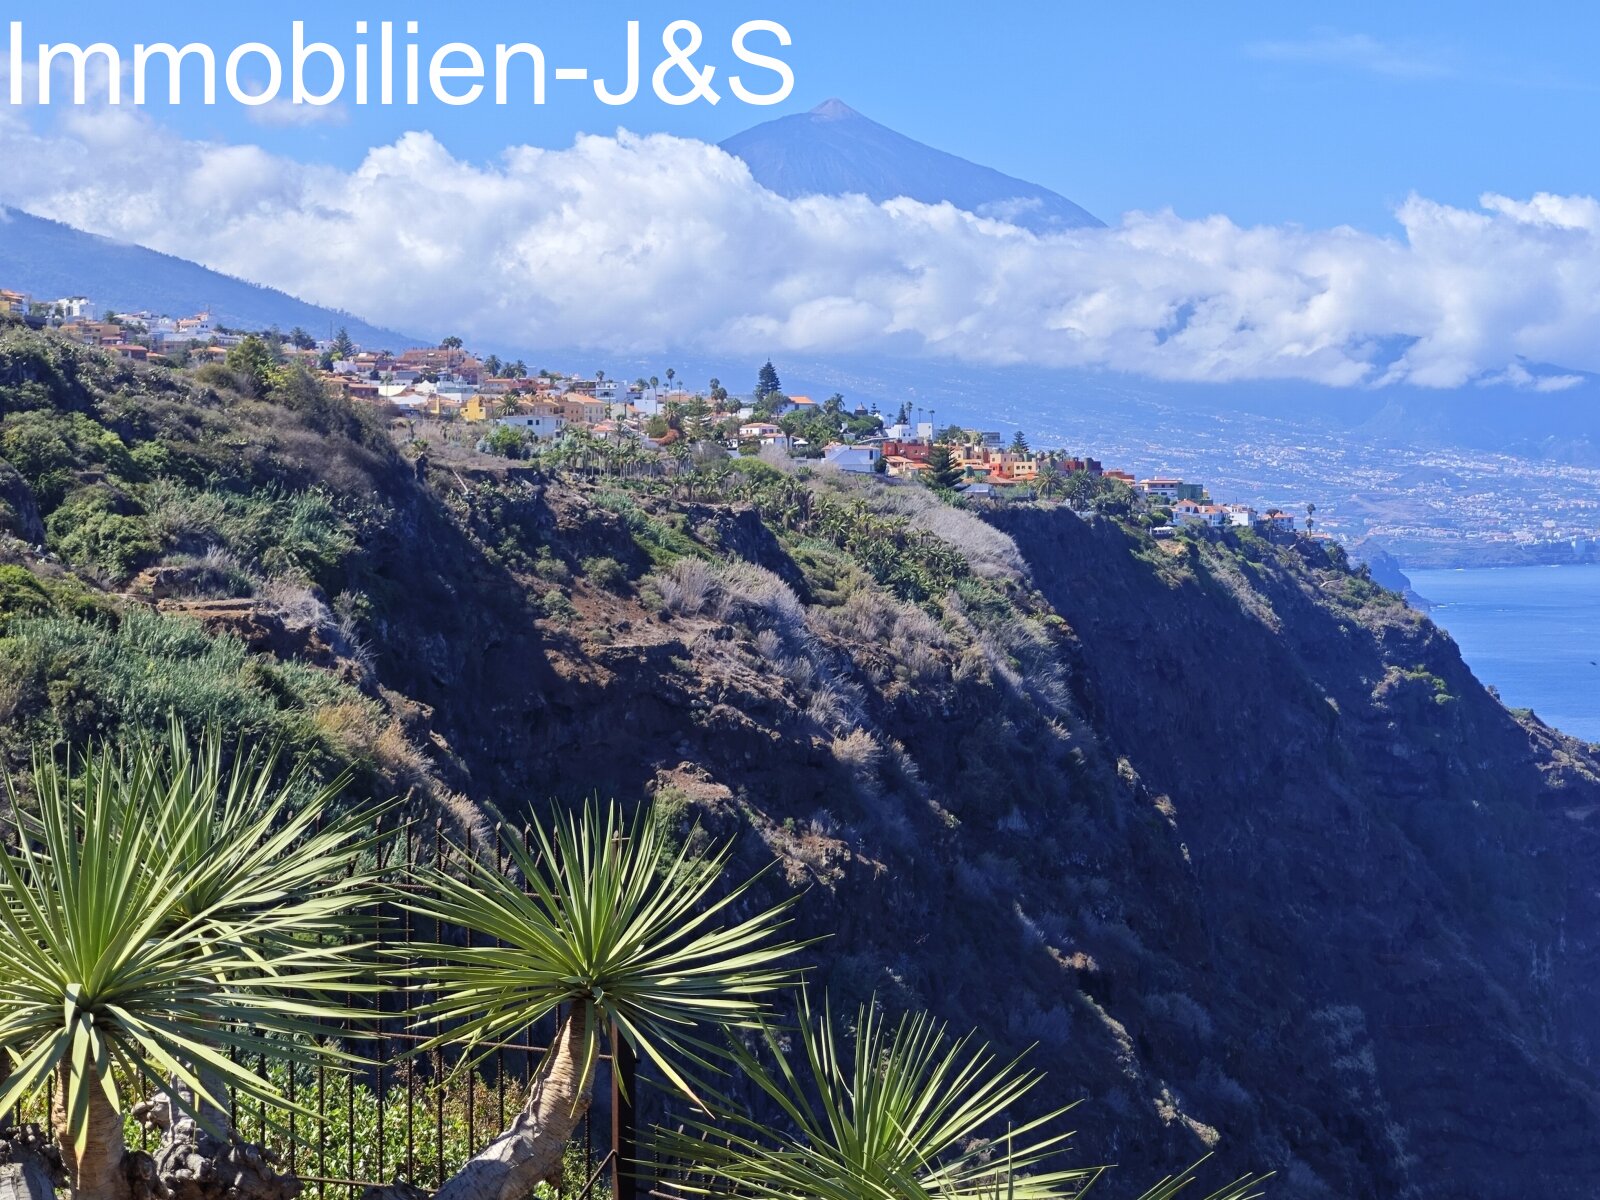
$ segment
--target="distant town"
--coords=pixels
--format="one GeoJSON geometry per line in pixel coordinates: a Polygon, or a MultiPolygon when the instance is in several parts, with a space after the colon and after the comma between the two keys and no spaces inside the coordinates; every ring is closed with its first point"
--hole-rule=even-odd
{"type": "MultiPolygon", "coordinates": [[[[935,424],[936,414],[902,404],[891,416],[833,395],[823,400],[785,392],[771,361],[761,368],[754,391],[734,393],[715,377],[694,390],[669,367],[662,376],[624,381],[597,370],[590,375],[529,368],[526,363],[471,353],[461,338],[445,338],[438,346],[395,351],[357,346],[343,330],[321,340],[301,329],[248,331],[224,327],[205,312],[180,317],[151,313],[102,311],[88,296],[43,299],[0,287],[0,315],[18,317],[134,363],[183,369],[213,363],[229,367],[300,362],[331,395],[385,409],[404,422],[429,421],[460,431],[451,439],[483,453],[520,460],[574,436],[633,443],[675,457],[707,443],[739,455],[779,455],[843,471],[925,482],[978,503],[1049,497],[1075,474],[1141,498],[1157,520],[1152,531],[1160,539],[1183,529],[1250,528],[1270,535],[1297,533],[1298,517],[1290,510],[1214,501],[1204,483],[1166,475],[1140,478],[1083,453],[1031,448],[1026,435],[935,424]]],[[[1315,505],[1306,505],[1304,533],[1328,537],[1314,530],[1315,505]]]]}

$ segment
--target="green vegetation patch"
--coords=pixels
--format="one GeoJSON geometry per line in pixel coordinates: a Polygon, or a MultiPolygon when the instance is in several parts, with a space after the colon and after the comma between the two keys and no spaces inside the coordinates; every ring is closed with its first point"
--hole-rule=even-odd
{"type": "MultiPolygon", "coordinates": [[[[187,727],[197,729],[213,725],[251,737],[275,739],[325,762],[339,756],[339,749],[318,729],[317,710],[340,704],[370,705],[360,693],[314,667],[252,655],[237,638],[211,636],[196,622],[135,607],[116,620],[54,614],[13,616],[0,643],[0,696],[8,709],[8,736],[18,742],[72,740],[113,734],[125,725],[156,729],[174,713],[187,727]]],[[[10,584],[28,597],[27,584],[0,572],[0,590],[10,584]]]]}

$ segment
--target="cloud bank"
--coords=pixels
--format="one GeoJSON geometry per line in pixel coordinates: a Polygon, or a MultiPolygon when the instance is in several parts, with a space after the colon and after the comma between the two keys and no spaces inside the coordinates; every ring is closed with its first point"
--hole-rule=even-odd
{"type": "Polygon", "coordinates": [[[1472,211],[1413,197],[1396,212],[1401,235],[1387,238],[1347,228],[1241,227],[1221,216],[1189,221],[1170,212],[1129,214],[1115,227],[1039,237],[997,221],[903,200],[877,206],[861,198],[784,200],[755,185],[741,162],[704,143],[663,136],[582,137],[568,150],[510,149],[493,165],[464,163],[423,132],[371,150],[353,171],[305,165],[253,146],[186,142],[142,118],[121,113],[75,114],[45,133],[14,113],[0,115],[0,201],[111,237],[138,242],[404,330],[452,333],[536,355],[541,348],[583,346],[623,353],[675,350],[713,354],[884,353],[981,363],[1100,367],[1168,380],[1298,379],[1345,387],[1402,382],[1437,388],[1493,381],[1549,390],[1576,381],[1537,364],[1600,371],[1600,203],[1585,197],[1486,198],[1472,211]]]}

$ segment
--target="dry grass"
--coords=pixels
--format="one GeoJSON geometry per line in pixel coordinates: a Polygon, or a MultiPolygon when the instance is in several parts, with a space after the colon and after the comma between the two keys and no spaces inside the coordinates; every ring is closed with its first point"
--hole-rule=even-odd
{"type": "Polygon", "coordinates": [[[713,597],[715,582],[710,567],[698,559],[685,558],[677,561],[667,570],[651,577],[650,581],[660,597],[663,610],[675,616],[692,617],[705,612],[713,597]]]}
{"type": "Polygon", "coordinates": [[[781,640],[804,635],[806,612],[790,587],[774,573],[741,560],[710,564],[698,559],[682,558],[649,579],[660,597],[663,609],[675,616],[689,617],[703,615],[760,630],[771,629],[781,640]]]}
{"type": "Polygon", "coordinates": [[[832,751],[835,759],[858,774],[869,774],[875,771],[884,758],[884,751],[874,736],[864,729],[859,728],[844,736],[835,738],[832,743],[832,751]]]}

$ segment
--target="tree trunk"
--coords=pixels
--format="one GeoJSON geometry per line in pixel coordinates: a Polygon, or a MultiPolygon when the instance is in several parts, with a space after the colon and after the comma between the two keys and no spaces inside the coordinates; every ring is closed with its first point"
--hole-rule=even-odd
{"type": "MultiPolygon", "coordinates": [[[[297,1200],[303,1189],[297,1176],[279,1173],[279,1158],[267,1148],[244,1141],[232,1127],[228,1109],[200,1097],[175,1077],[169,1085],[170,1093],[159,1093],[134,1108],[133,1115],[145,1124],[162,1130],[162,1140],[152,1155],[135,1155],[140,1168],[147,1168],[151,1196],[163,1200],[297,1200]],[[185,1114],[174,1100],[175,1096],[184,1100],[192,1111],[202,1111],[212,1131],[208,1131],[193,1117],[185,1114]]],[[[224,1080],[209,1067],[196,1066],[209,1091],[217,1098],[227,1094],[224,1080]]]]}
{"type": "Polygon", "coordinates": [[[584,1039],[587,1014],[584,1005],[578,1002],[560,1028],[555,1042],[534,1078],[527,1101],[509,1129],[465,1165],[435,1195],[434,1200],[524,1200],[537,1184],[558,1178],[567,1144],[591,1105],[593,1089],[593,1071],[587,1081],[582,1080],[584,1039]]]}
{"type": "Polygon", "coordinates": [[[88,1135],[82,1156],[78,1156],[70,1126],[66,1102],[71,1068],[64,1061],[58,1069],[57,1087],[52,1116],[63,1165],[69,1180],[69,1194],[76,1200],[130,1200],[131,1190],[125,1162],[126,1148],[122,1115],[112,1107],[103,1090],[98,1075],[90,1066],[79,1085],[89,1090],[88,1135]]]}

